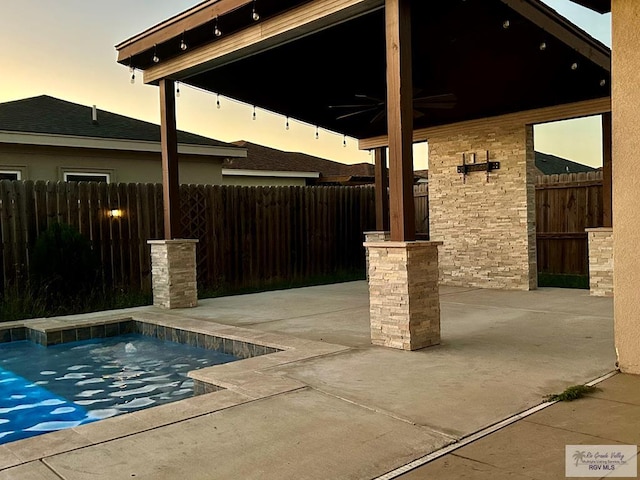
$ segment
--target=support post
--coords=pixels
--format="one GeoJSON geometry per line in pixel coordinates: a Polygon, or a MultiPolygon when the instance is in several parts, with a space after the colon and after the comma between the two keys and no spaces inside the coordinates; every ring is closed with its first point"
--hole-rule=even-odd
{"type": "Polygon", "coordinates": [[[385,0],[386,30],[387,88],[387,109],[389,148],[390,214],[391,241],[415,241],[415,220],[413,192],[413,112],[412,56],[411,35],[411,0],[385,0]]]}
{"type": "Polygon", "coordinates": [[[386,149],[382,147],[374,149],[375,161],[375,193],[376,215],[376,230],[380,232],[389,230],[389,197],[388,190],[389,184],[386,149]]]}
{"type": "Polygon", "coordinates": [[[163,186],[164,228],[165,240],[180,238],[181,233],[180,216],[179,187],[178,158],[176,116],[175,93],[174,80],[163,79],[159,81],[160,93],[161,127],[161,142],[163,186]]]}

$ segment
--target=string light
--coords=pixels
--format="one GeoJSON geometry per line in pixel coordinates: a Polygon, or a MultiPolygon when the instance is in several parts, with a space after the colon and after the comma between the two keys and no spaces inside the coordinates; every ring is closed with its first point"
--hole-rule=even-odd
{"type": "Polygon", "coordinates": [[[152,60],[155,63],[159,63],[160,59],[157,54],[157,44],[155,44],[154,47],[154,54],[152,60]]]}
{"type": "Polygon", "coordinates": [[[220,109],[221,107],[221,105],[219,97],[220,97],[219,93],[217,94],[216,95],[216,103],[217,109],[220,109]]]}
{"type": "Polygon", "coordinates": [[[214,34],[216,37],[220,37],[222,35],[222,31],[219,28],[218,17],[216,17],[215,20],[214,30],[214,34]]]}
{"type": "Polygon", "coordinates": [[[285,127],[287,131],[288,130],[290,129],[289,117],[287,115],[286,119],[286,123],[285,127]]]}
{"type": "Polygon", "coordinates": [[[346,148],[347,146],[347,142],[346,135],[343,135],[343,147],[346,148]]]}
{"type": "Polygon", "coordinates": [[[179,97],[180,97],[181,94],[180,89],[180,82],[177,82],[176,85],[177,87],[176,92],[176,96],[179,97]]]}
{"type": "Polygon", "coordinates": [[[509,20],[505,20],[502,25],[504,29],[508,29],[510,26],[510,22],[509,20]]]}
{"type": "Polygon", "coordinates": [[[602,79],[600,82],[600,86],[602,87],[606,86],[607,82],[606,79],[602,79]]]}
{"type": "Polygon", "coordinates": [[[547,49],[547,45],[546,42],[541,42],[539,48],[541,51],[545,51],[547,49]]]}
{"type": "Polygon", "coordinates": [[[257,107],[253,106],[253,111],[252,118],[255,122],[256,118],[256,108],[257,107]]]}
{"type": "Polygon", "coordinates": [[[188,46],[185,40],[185,32],[183,32],[182,39],[181,38],[180,48],[182,51],[186,51],[188,48],[188,46]]]}
{"type": "Polygon", "coordinates": [[[319,128],[320,127],[316,126],[315,139],[318,140],[319,138],[319,128]]]}
{"type": "Polygon", "coordinates": [[[253,0],[252,18],[254,21],[258,21],[260,18],[260,16],[256,10],[256,0],[253,0]]]}
{"type": "Polygon", "coordinates": [[[578,63],[574,62],[571,66],[571,70],[575,70],[574,71],[578,69],[578,63]]]}
{"type": "Polygon", "coordinates": [[[132,73],[130,81],[131,84],[135,84],[135,77],[136,79],[135,72],[135,68],[132,68],[132,73]]]}

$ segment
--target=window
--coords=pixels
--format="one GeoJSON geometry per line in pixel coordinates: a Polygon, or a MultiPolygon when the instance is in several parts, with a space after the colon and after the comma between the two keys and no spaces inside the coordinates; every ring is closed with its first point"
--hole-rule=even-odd
{"type": "Polygon", "coordinates": [[[110,183],[110,173],[102,173],[80,172],[64,172],[64,180],[70,182],[99,182],[110,183]]]}
{"type": "Polygon", "coordinates": [[[21,180],[22,176],[21,171],[17,170],[0,170],[0,180],[21,180]]]}

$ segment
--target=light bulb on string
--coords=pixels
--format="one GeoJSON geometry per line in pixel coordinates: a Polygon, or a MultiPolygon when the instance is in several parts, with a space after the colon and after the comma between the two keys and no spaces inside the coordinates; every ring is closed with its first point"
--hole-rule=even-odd
{"type": "Polygon", "coordinates": [[[135,68],[134,70],[133,68],[131,77],[130,82],[131,84],[135,84],[135,68]]]}
{"type": "Polygon", "coordinates": [[[159,63],[160,59],[157,54],[157,45],[158,44],[154,45],[154,52],[152,60],[155,63],[159,63]]]}
{"type": "Polygon", "coordinates": [[[256,10],[256,0],[253,1],[252,18],[254,21],[258,21],[260,18],[260,16],[256,10]]]}
{"type": "Polygon", "coordinates": [[[347,146],[347,142],[346,135],[343,135],[343,147],[346,148],[347,146]]]}
{"type": "Polygon", "coordinates": [[[176,91],[176,97],[180,97],[181,93],[180,88],[180,82],[177,82],[176,85],[177,86],[176,91]]]}
{"type": "Polygon", "coordinates": [[[287,131],[288,130],[290,129],[289,117],[286,117],[286,123],[285,127],[287,131]]]}
{"type": "Polygon", "coordinates": [[[571,65],[571,70],[575,70],[574,71],[578,69],[578,64],[579,63],[575,62],[571,65]]]}
{"type": "Polygon", "coordinates": [[[219,97],[221,96],[218,94],[216,94],[216,105],[217,109],[221,109],[221,105],[219,97]]]}
{"type": "Polygon", "coordinates": [[[222,35],[222,31],[219,29],[218,18],[217,16],[215,19],[214,34],[216,37],[220,37],[222,35]]]}
{"type": "Polygon", "coordinates": [[[318,140],[319,138],[319,128],[320,127],[316,126],[315,139],[318,140]]]}
{"type": "Polygon", "coordinates": [[[545,51],[547,49],[547,45],[546,42],[541,42],[539,48],[541,51],[545,51]]]}
{"type": "Polygon", "coordinates": [[[185,32],[183,32],[182,39],[181,38],[180,48],[182,51],[186,51],[188,48],[188,46],[185,40],[185,32]]]}
{"type": "Polygon", "coordinates": [[[257,107],[253,106],[253,111],[252,118],[255,122],[256,118],[256,108],[257,107]]]}

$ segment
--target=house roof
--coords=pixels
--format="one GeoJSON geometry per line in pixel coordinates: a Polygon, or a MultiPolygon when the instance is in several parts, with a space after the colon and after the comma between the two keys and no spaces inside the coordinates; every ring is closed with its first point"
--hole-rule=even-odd
{"type": "MultiPolygon", "coordinates": [[[[257,21],[251,20],[253,2],[246,0],[209,0],[118,45],[119,63],[144,70],[145,83],[155,83],[165,77],[363,140],[385,135],[386,61],[385,6],[384,0],[261,0],[256,4],[261,18],[257,21]],[[329,107],[362,103],[362,113],[349,116],[355,109],[329,107]],[[182,38],[189,46],[184,52],[180,47],[182,38]],[[216,24],[223,33],[219,36],[213,34],[216,24]]],[[[538,0],[456,0],[436,1],[410,0],[412,15],[413,80],[416,115],[413,128],[417,130],[550,107],[610,98],[611,52],[607,47],[538,0]],[[437,101],[425,106],[420,104],[420,97],[432,97],[450,93],[455,100],[451,109],[437,101]]]]}
{"type": "Polygon", "coordinates": [[[247,149],[247,157],[228,159],[223,164],[223,169],[299,172],[317,172],[321,177],[355,176],[362,177],[374,177],[374,166],[366,163],[362,163],[350,165],[329,160],[298,152],[288,152],[244,141],[232,142],[236,145],[247,149]]]}
{"type": "Polygon", "coordinates": [[[573,2],[591,9],[597,12],[602,13],[606,13],[611,11],[611,0],[571,0],[573,2]]]}
{"type": "Polygon", "coordinates": [[[561,157],[536,151],[535,154],[535,167],[545,175],[587,172],[598,170],[595,168],[566,159],[561,157]]]}
{"type": "MultiPolygon", "coordinates": [[[[85,106],[45,95],[25,99],[0,103],[0,132],[16,132],[106,139],[138,141],[160,143],[160,126],[152,123],[97,109],[97,124],[92,123],[92,107],[85,106]]],[[[187,145],[238,148],[231,144],[183,131],[178,131],[178,142],[187,145]]]]}

